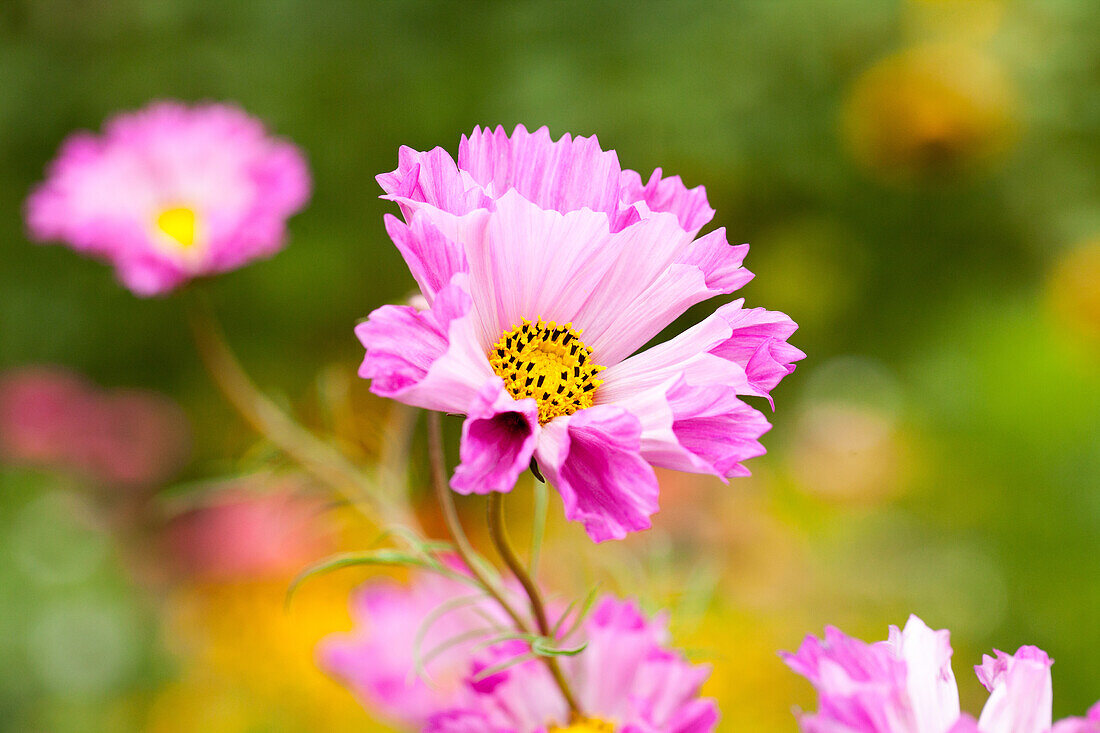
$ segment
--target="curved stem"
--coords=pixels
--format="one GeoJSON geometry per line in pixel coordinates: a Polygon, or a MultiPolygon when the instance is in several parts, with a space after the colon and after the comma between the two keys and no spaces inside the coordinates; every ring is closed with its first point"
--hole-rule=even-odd
{"type": "MultiPolygon", "coordinates": [[[[504,514],[504,494],[497,492],[491,492],[488,502],[487,515],[490,538],[505,564],[520,583],[528,597],[537,624],[539,635],[552,639],[552,632],[542,597],[538,587],[527,572],[508,539],[504,514]]],[[[557,658],[551,657],[543,657],[566,701],[574,718],[581,717],[580,707],[560,668],[557,658]]]]}
{"type": "Polygon", "coordinates": [[[394,512],[392,508],[380,505],[376,496],[377,488],[341,453],[296,422],[282,410],[253,383],[226,342],[210,306],[193,292],[185,301],[189,325],[198,353],[214,382],[229,402],[250,426],[318,479],[336,488],[377,523],[381,519],[408,524],[410,519],[403,512],[394,512]]]}
{"type": "Polygon", "coordinates": [[[439,412],[429,412],[427,416],[428,444],[431,465],[433,486],[449,532],[454,542],[458,555],[474,577],[505,612],[520,631],[529,632],[528,625],[514,608],[508,602],[492,580],[486,573],[460,522],[451,492],[446,477],[446,465],[442,442],[441,418],[439,412]]]}
{"type": "MultiPolygon", "coordinates": [[[[477,555],[462,527],[446,477],[446,462],[443,450],[441,419],[439,412],[429,412],[427,416],[428,442],[432,473],[432,482],[448,528],[459,556],[486,591],[505,612],[521,633],[532,633],[529,625],[504,597],[502,593],[481,568],[477,555]]],[[[544,655],[543,660],[566,701],[574,719],[581,716],[580,708],[563,674],[556,658],[544,655]]],[[[536,589],[520,564],[520,572],[505,558],[506,563],[520,581],[530,599],[532,589],[539,600],[535,615],[540,635],[547,637],[549,630],[544,607],[536,589]]],[[[490,534],[499,552],[501,548],[497,541],[493,523],[490,520],[490,534]]],[[[501,495],[494,491],[490,497],[490,517],[494,500],[498,500],[501,495]]],[[[504,539],[505,544],[512,560],[516,561],[515,554],[504,539]]],[[[536,606],[532,600],[533,611],[536,606]]]]}

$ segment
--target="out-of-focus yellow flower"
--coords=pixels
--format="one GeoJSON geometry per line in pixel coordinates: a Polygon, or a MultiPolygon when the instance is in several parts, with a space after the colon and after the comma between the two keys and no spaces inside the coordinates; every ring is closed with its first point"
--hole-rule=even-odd
{"type": "Polygon", "coordinates": [[[186,668],[178,681],[161,691],[151,706],[148,730],[158,733],[205,731],[212,733],[242,733],[255,730],[384,730],[380,727],[372,728],[364,710],[351,697],[317,668],[314,655],[317,641],[332,630],[348,627],[347,602],[355,574],[324,577],[303,588],[288,607],[284,605],[286,581],[213,583],[180,588],[171,600],[169,632],[182,653],[186,668]]]}
{"type": "Polygon", "coordinates": [[[981,168],[1003,154],[1014,138],[1013,91],[1001,67],[991,57],[963,44],[930,44],[913,47],[879,61],[856,80],[845,102],[842,122],[844,135],[856,161],[883,178],[898,181],[937,181],[981,168]]]}
{"type": "Polygon", "coordinates": [[[912,34],[916,36],[946,38],[967,42],[981,42],[989,39],[1001,26],[1005,10],[1004,0],[909,0],[905,9],[905,15],[912,34]]]}
{"type": "Polygon", "coordinates": [[[1100,347],[1100,248],[1100,237],[1086,242],[1065,253],[1053,266],[1047,284],[1047,298],[1056,317],[1086,339],[1090,347],[1100,347]]]}

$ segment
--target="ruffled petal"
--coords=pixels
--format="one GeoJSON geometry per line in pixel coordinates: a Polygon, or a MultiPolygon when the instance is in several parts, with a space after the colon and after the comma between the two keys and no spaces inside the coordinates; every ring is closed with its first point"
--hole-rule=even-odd
{"type": "Polygon", "coordinates": [[[500,615],[494,606],[480,601],[445,613],[419,638],[423,619],[447,601],[471,595],[470,589],[451,580],[425,576],[409,587],[389,582],[375,582],[365,586],[352,596],[351,613],[356,625],[351,632],[327,636],[318,647],[320,667],[347,686],[365,706],[381,713],[389,719],[417,727],[438,711],[458,706],[461,698],[462,684],[475,641],[444,648],[426,667],[434,683],[430,685],[416,674],[413,661],[418,649],[432,650],[453,637],[484,626],[483,614],[500,615]]]}
{"type": "Polygon", "coordinates": [[[712,353],[742,365],[745,369],[749,380],[757,392],[767,396],[782,378],[793,372],[795,368],[793,363],[805,358],[805,353],[786,342],[797,329],[797,325],[785,314],[760,308],[743,309],[743,300],[738,300],[720,309],[721,316],[730,326],[731,334],[725,341],[711,349],[712,353]]]}
{"type": "Polygon", "coordinates": [[[552,140],[548,129],[544,126],[530,134],[523,125],[518,125],[510,137],[501,125],[494,130],[475,128],[469,137],[463,136],[459,146],[458,166],[486,189],[493,198],[499,198],[512,189],[541,208],[566,213],[584,208],[614,216],[618,212],[620,165],[615,151],[602,152],[596,138],[565,135],[557,141],[552,140]]]}
{"type": "Polygon", "coordinates": [[[652,465],[683,471],[712,474],[723,479],[750,474],[741,461],[764,454],[765,450],[758,440],[771,427],[764,416],[738,399],[735,389],[718,384],[701,387],[691,386],[681,375],[668,385],[646,390],[616,404],[628,410],[638,417],[642,424],[641,453],[652,465]]]}
{"type": "Polygon", "coordinates": [[[493,375],[487,360],[477,344],[470,299],[465,287],[465,274],[459,273],[437,296],[430,310],[419,311],[410,306],[383,306],[372,313],[367,320],[356,327],[356,334],[366,349],[366,355],[359,371],[359,376],[372,380],[371,390],[376,394],[426,409],[463,413],[474,400],[479,390],[493,375]]]}
{"type": "Polygon", "coordinates": [[[611,297],[590,307],[603,309],[608,314],[601,319],[605,325],[591,341],[607,364],[613,364],[627,357],[659,333],[690,307],[717,295],[732,293],[753,278],[753,274],[741,266],[749,245],[729,246],[722,228],[692,243],[685,237],[678,238],[668,229],[661,231],[648,223],[654,219],[649,218],[626,231],[650,236],[628,250],[622,250],[623,276],[620,282],[605,289],[611,297]],[[635,253],[642,250],[655,253],[655,259],[640,264],[635,253]],[[661,258],[674,249],[677,254],[672,262],[661,258]],[[652,245],[655,239],[672,246],[668,248],[652,245]]]}
{"type": "Polygon", "coordinates": [[[781,653],[782,658],[792,670],[808,679],[816,688],[819,697],[818,712],[799,717],[800,728],[805,732],[827,733],[925,733],[917,729],[906,691],[906,666],[888,643],[869,644],[850,637],[834,627],[826,627],[824,641],[809,635],[796,653],[781,653]]]}
{"type": "Polygon", "coordinates": [[[489,205],[489,200],[475,183],[460,171],[451,157],[444,149],[438,147],[426,152],[420,152],[403,145],[399,152],[399,165],[394,171],[376,176],[376,180],[385,192],[384,198],[397,201],[407,222],[411,219],[416,204],[425,204],[456,215],[461,215],[489,205]]]}
{"type": "Polygon", "coordinates": [[[991,693],[979,719],[979,729],[984,733],[1044,733],[1051,729],[1053,693],[1050,669],[1053,662],[1045,652],[1033,646],[1023,646],[1013,656],[995,650],[996,657],[984,656],[982,665],[974,667],[979,679],[991,693]]]}
{"type": "Polygon", "coordinates": [[[933,631],[920,619],[914,615],[909,618],[904,630],[890,627],[889,642],[896,654],[905,661],[907,672],[906,689],[918,731],[943,731],[959,718],[960,710],[958,689],[951,665],[952,650],[948,630],[933,631]]]}
{"type": "Polygon", "coordinates": [[[498,377],[494,377],[484,385],[467,411],[467,417],[463,425],[460,452],[461,461],[451,481],[451,488],[462,494],[510,491],[521,473],[529,466],[536,445],[539,428],[537,403],[534,399],[514,400],[504,389],[504,382],[498,377]]]}
{"type": "Polygon", "coordinates": [[[600,376],[604,381],[597,393],[597,403],[614,403],[629,399],[642,392],[665,384],[681,375],[691,384],[698,386],[716,384],[731,387],[739,394],[758,395],[759,391],[750,383],[744,366],[710,352],[729,340],[733,332],[724,315],[729,310],[739,308],[740,300],[720,308],[706,319],[669,340],[645,350],[617,364],[609,366],[600,376]]]}
{"type": "Polygon", "coordinates": [[[625,537],[629,532],[651,527],[650,516],[658,510],[658,485],[653,469],[639,454],[641,426],[636,417],[619,407],[604,404],[551,421],[543,429],[536,455],[543,472],[562,497],[568,519],[582,522],[590,537],[597,542],[625,537]]]}
{"type": "Polygon", "coordinates": [[[632,170],[623,170],[620,181],[622,202],[629,205],[642,200],[650,210],[672,213],[676,215],[683,229],[694,235],[713,218],[715,211],[709,205],[703,185],[688,190],[678,175],[662,178],[662,170],[658,168],[653,171],[648,182],[643,186],[640,174],[632,170]]]}
{"type": "Polygon", "coordinates": [[[411,218],[411,224],[406,224],[396,217],[386,214],[384,220],[387,232],[407,264],[422,293],[430,304],[435,297],[436,293],[448,283],[456,273],[466,271],[467,263],[462,247],[445,236],[425,217],[414,213],[411,218]]]}
{"type": "Polygon", "coordinates": [[[515,731],[493,727],[483,712],[468,710],[451,710],[434,715],[425,723],[424,733],[515,733],[515,731]]]}

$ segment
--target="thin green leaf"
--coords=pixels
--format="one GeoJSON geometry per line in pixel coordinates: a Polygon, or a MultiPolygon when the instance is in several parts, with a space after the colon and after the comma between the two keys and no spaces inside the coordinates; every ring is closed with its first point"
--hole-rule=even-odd
{"type": "Polygon", "coordinates": [[[505,661],[482,670],[471,679],[475,682],[479,682],[493,675],[517,665],[537,658],[537,655],[533,653],[526,653],[505,661]]]}
{"type": "Polygon", "coordinates": [[[432,563],[416,555],[394,549],[379,549],[370,551],[343,553],[331,556],[305,569],[294,578],[288,588],[285,601],[288,605],[299,586],[309,578],[339,569],[356,566],[397,566],[421,568],[431,570],[452,579],[477,585],[473,579],[432,563]]]}
{"type": "MultiPolygon", "coordinates": [[[[422,657],[421,650],[424,642],[433,625],[448,613],[479,602],[487,598],[483,591],[478,593],[452,599],[441,604],[433,609],[426,615],[417,631],[414,642],[413,659],[416,676],[427,680],[428,676],[425,667],[427,660],[422,657]]],[[[490,620],[488,631],[495,631],[495,621],[490,620]]]]}
{"type": "Polygon", "coordinates": [[[450,649],[463,643],[477,640],[495,630],[491,628],[483,627],[464,632],[451,637],[438,644],[423,655],[415,654],[415,664],[417,676],[426,678],[426,668],[428,664],[441,654],[450,649]]]}
{"type": "Polygon", "coordinates": [[[572,623],[568,631],[559,634],[560,630],[564,625],[567,616],[570,610],[575,607],[575,601],[566,611],[555,626],[552,635],[555,638],[564,640],[567,639],[578,630],[592,608],[594,604],[600,588],[600,584],[595,584],[590,590],[583,600],[576,618],[572,623]]]}
{"type": "Polygon", "coordinates": [[[550,656],[574,656],[582,652],[587,646],[588,641],[582,642],[579,646],[571,648],[561,648],[556,646],[553,640],[544,637],[540,637],[531,642],[531,648],[533,653],[543,657],[550,656]]]}

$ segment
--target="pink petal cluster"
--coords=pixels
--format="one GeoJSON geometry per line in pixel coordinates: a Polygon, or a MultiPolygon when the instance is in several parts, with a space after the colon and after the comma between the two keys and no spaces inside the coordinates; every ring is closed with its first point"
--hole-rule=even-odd
{"type": "Polygon", "coordinates": [[[457,161],[439,147],[425,153],[402,147],[397,170],[377,177],[386,197],[399,205],[403,217],[386,216],[386,229],[405,259],[429,307],[387,306],[377,309],[355,331],[367,351],[359,375],[372,380],[373,392],[422,408],[465,415],[459,466],[450,485],[460,493],[508,492],[533,459],[562,496],[568,518],[582,522],[595,542],[647,528],[659,505],[654,465],[726,478],[748,474],[742,462],[765,452],[758,439],[770,427],[763,415],[740,400],[745,395],[765,397],[805,354],[786,342],[797,327],[786,315],[732,301],[674,339],[635,354],[692,304],[737,290],[753,276],[741,264],[749,246],[730,246],[723,228],[697,236],[714,215],[702,187],[692,189],[657,170],[645,184],[637,172],[621,169],[616,153],[602,150],[594,137],[552,139],[545,127],[531,134],[521,125],[513,131],[478,129],[460,141],[457,161]],[[489,353],[511,328],[541,320],[573,328],[603,370],[591,404],[540,422],[538,397],[516,398],[490,363],[489,353]]]}
{"type": "Polygon", "coordinates": [[[1052,661],[1044,651],[1032,646],[1021,647],[1013,656],[997,650],[994,657],[985,656],[975,672],[990,694],[978,720],[960,711],[959,697],[951,665],[952,651],[947,630],[934,631],[913,615],[903,630],[891,626],[888,640],[871,644],[849,637],[834,627],[826,628],[824,640],[809,635],[796,653],[783,653],[787,665],[812,683],[820,695],[818,712],[800,716],[800,728],[808,733],[1100,733],[1100,703],[1093,707],[1086,718],[1070,718],[1052,724],[1052,661]]]}
{"type": "MultiPolygon", "coordinates": [[[[568,725],[569,710],[542,661],[525,660],[494,673],[492,669],[531,651],[524,641],[508,641],[485,648],[480,642],[495,636],[494,626],[507,625],[493,606],[483,600],[455,604],[477,591],[452,581],[430,576],[405,587],[379,583],[365,586],[354,599],[352,609],[357,628],[347,634],[331,636],[320,645],[320,665],[350,688],[367,707],[396,722],[431,733],[540,733],[568,725]],[[420,676],[414,663],[418,650],[422,659],[431,654],[420,676]]],[[[699,689],[709,674],[709,667],[693,665],[668,648],[667,620],[662,616],[647,619],[633,602],[603,597],[563,646],[588,645],[576,656],[558,658],[586,716],[615,724],[617,733],[707,733],[716,727],[719,715],[714,701],[699,697],[699,689]]]]}
{"type": "Polygon", "coordinates": [[[174,563],[187,575],[216,580],[267,577],[285,578],[298,572],[304,565],[319,560],[334,549],[331,528],[324,520],[325,503],[298,490],[293,482],[276,481],[264,475],[236,481],[232,486],[220,487],[208,500],[175,516],[165,530],[164,537],[174,563]]]}
{"type": "Polygon", "coordinates": [[[31,236],[40,241],[62,240],[79,252],[113,263],[122,282],[137,295],[147,296],[168,292],[193,277],[223,272],[276,252],[283,246],[286,219],[304,205],[310,193],[310,178],[304,158],[295,145],[270,137],[260,122],[235,107],[219,104],[186,105],[159,101],[139,111],[119,115],[108,122],[102,135],[79,131],[66,140],[48,170],[47,179],[28,198],[25,215],[31,236]],[[177,212],[175,225],[163,227],[161,216],[171,216],[177,212]]]}
{"type": "Polygon", "coordinates": [[[182,467],[190,452],[190,429],[186,417],[178,405],[165,396],[141,390],[103,390],[74,373],[58,367],[36,367],[10,371],[0,376],[0,458],[13,463],[72,471],[95,482],[114,487],[138,487],[155,485],[169,478],[182,467]]]}

